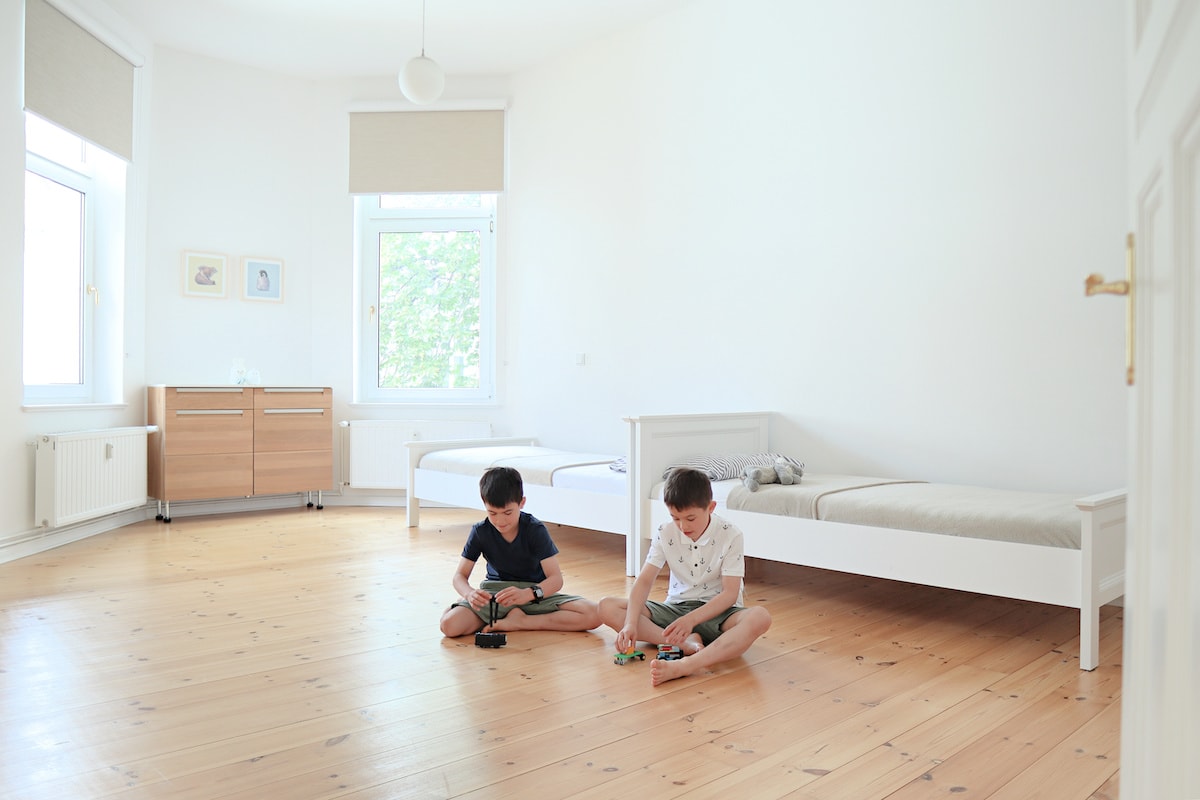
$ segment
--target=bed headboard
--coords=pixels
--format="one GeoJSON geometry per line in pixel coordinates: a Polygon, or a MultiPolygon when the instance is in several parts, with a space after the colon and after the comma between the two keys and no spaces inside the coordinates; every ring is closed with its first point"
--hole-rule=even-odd
{"type": "Polygon", "coordinates": [[[768,432],[769,412],[731,412],[729,413],[631,416],[624,418],[629,427],[628,461],[631,523],[627,539],[628,563],[635,572],[642,564],[650,534],[650,494],[668,466],[690,457],[721,453],[745,453],[768,452],[768,432]]]}

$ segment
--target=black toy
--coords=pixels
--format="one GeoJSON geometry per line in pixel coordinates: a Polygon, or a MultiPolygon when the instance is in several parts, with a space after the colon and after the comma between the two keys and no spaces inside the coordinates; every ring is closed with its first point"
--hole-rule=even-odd
{"type": "MultiPolygon", "coordinates": [[[[507,642],[506,634],[503,632],[485,632],[481,631],[475,633],[475,645],[479,647],[488,648],[497,648],[505,646],[507,642]]],[[[489,601],[489,627],[493,626],[496,622],[499,606],[493,593],[489,601]]]]}

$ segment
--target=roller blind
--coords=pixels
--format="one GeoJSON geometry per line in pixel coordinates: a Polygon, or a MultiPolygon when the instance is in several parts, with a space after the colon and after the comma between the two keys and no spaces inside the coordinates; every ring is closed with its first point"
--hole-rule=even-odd
{"type": "Polygon", "coordinates": [[[133,159],[134,66],[125,59],[44,0],[26,0],[25,31],[25,108],[128,160],[133,159]]]}
{"type": "Polygon", "coordinates": [[[497,192],[504,190],[504,112],[500,110],[468,110],[462,111],[379,112],[351,112],[349,133],[350,192],[355,194],[497,192]]]}

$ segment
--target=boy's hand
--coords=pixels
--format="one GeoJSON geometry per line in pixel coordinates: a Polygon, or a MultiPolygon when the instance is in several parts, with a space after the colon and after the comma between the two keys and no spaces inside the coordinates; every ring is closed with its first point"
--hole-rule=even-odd
{"type": "Polygon", "coordinates": [[[532,590],[513,586],[508,586],[497,592],[495,596],[498,603],[505,606],[514,606],[521,605],[532,602],[533,596],[532,590]]]}
{"type": "Polygon", "coordinates": [[[693,626],[688,617],[691,615],[685,615],[670,623],[664,630],[664,636],[666,643],[681,646],[689,635],[693,632],[693,626]]]}
{"type": "Polygon", "coordinates": [[[492,594],[473,587],[467,597],[467,601],[474,609],[479,610],[487,606],[492,598],[492,594]]]}
{"type": "Polygon", "coordinates": [[[615,643],[616,651],[620,653],[626,653],[636,648],[637,639],[636,632],[636,626],[628,626],[618,631],[615,643]]]}

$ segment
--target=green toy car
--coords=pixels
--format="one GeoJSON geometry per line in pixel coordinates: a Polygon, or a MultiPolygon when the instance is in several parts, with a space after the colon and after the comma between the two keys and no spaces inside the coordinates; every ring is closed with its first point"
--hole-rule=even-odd
{"type": "Polygon", "coordinates": [[[618,665],[623,665],[636,658],[644,661],[645,657],[644,653],[639,650],[633,650],[627,653],[616,653],[614,659],[614,663],[618,665]]]}

